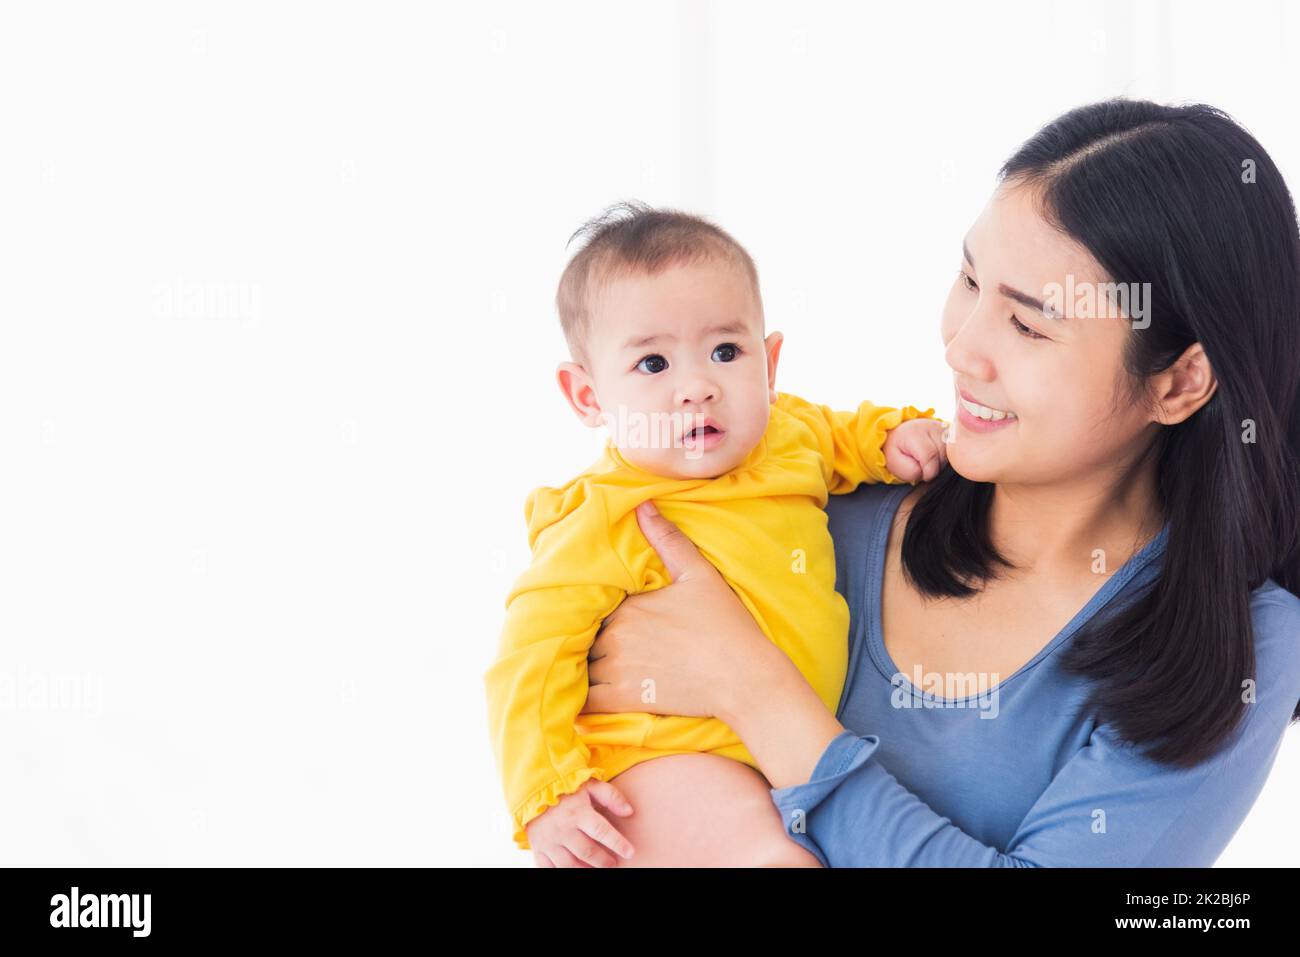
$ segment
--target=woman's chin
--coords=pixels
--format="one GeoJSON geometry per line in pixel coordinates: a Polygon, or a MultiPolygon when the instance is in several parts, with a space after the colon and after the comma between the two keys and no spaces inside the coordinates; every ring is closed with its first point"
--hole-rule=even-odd
{"type": "Polygon", "coordinates": [[[953,445],[949,445],[948,463],[956,473],[969,481],[985,483],[996,483],[1002,480],[1005,472],[999,463],[992,461],[985,457],[959,454],[953,445]]]}

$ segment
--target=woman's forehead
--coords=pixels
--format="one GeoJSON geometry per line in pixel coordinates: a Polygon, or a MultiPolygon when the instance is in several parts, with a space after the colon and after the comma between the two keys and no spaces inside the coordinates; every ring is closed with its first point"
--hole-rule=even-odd
{"type": "Polygon", "coordinates": [[[1108,280],[1104,270],[1088,250],[1045,217],[1041,189],[1027,184],[1003,182],[994,192],[964,238],[965,252],[972,257],[971,264],[986,278],[994,278],[1030,292],[1049,283],[1060,283],[1069,274],[1078,281],[1101,282],[1108,280]]]}

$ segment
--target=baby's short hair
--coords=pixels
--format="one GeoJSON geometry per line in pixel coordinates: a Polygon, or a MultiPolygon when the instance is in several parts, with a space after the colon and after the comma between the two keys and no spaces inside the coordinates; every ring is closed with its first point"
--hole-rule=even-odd
{"type": "Polygon", "coordinates": [[[605,281],[617,275],[638,272],[653,275],[669,267],[717,259],[729,260],[744,269],[750,280],[756,301],[760,301],[757,271],[750,255],[730,234],[702,217],[671,209],[656,209],[634,200],[610,206],[605,212],[581,226],[568,241],[583,237],[586,243],[575,253],[562,274],[555,299],[565,340],[575,361],[585,358],[584,344],[591,329],[591,297],[605,281]]]}

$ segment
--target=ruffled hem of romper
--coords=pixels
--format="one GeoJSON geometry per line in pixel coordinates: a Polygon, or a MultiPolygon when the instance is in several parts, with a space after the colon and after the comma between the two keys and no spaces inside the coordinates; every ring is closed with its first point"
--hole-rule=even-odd
{"type": "Polygon", "coordinates": [[[515,843],[520,849],[527,850],[531,848],[525,829],[526,825],[549,808],[558,804],[561,797],[575,792],[589,779],[605,780],[603,769],[596,767],[584,766],[572,770],[532,795],[515,810],[514,815],[515,830],[513,836],[515,843]]]}
{"type": "Polygon", "coordinates": [[[886,457],[884,451],[884,444],[888,432],[904,422],[917,418],[937,419],[934,408],[929,408],[923,411],[913,406],[908,405],[880,417],[874,421],[874,435],[872,440],[864,445],[874,450],[875,464],[878,470],[887,477],[886,484],[910,484],[889,472],[886,466],[886,457]]]}

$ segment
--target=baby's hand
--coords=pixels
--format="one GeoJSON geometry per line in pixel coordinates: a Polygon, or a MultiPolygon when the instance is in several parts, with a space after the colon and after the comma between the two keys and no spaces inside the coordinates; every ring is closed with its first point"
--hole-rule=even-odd
{"type": "Polygon", "coordinates": [[[891,474],[906,482],[929,481],[936,477],[946,461],[945,433],[948,426],[939,419],[915,418],[904,422],[888,432],[884,446],[886,467],[891,474]]]}
{"type": "Polygon", "coordinates": [[[538,867],[612,867],[618,864],[610,849],[625,858],[633,856],[633,845],[594,807],[595,802],[624,817],[634,810],[619,790],[608,782],[589,778],[576,792],[562,796],[558,803],[524,825],[538,867]]]}

